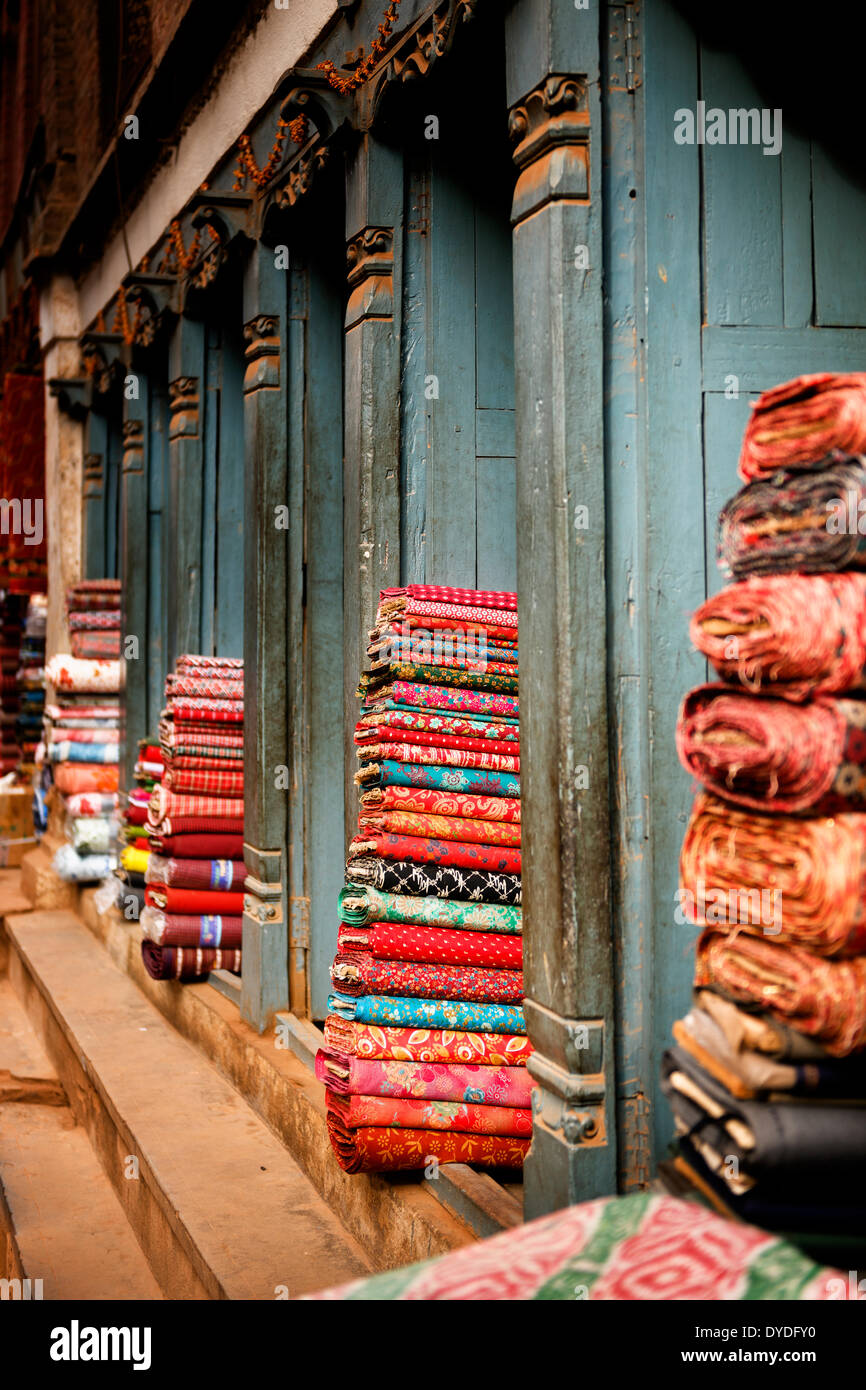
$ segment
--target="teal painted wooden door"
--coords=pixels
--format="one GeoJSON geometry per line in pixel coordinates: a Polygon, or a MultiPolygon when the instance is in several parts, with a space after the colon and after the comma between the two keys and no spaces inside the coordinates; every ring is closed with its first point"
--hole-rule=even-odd
{"type": "MultiPolygon", "coordinates": [[[[642,496],[639,514],[614,516],[614,525],[638,525],[641,535],[634,548],[617,539],[611,569],[614,670],[621,763],[617,780],[629,841],[620,847],[618,1080],[620,1084],[621,1182],[627,1187],[644,1181],[672,1138],[672,1119],[657,1085],[661,1055],[670,1040],[672,1022],[689,1008],[695,930],[675,923],[678,858],[694,791],[675,754],[674,733],[678,702],[687,689],[707,678],[706,665],[689,646],[687,619],[704,597],[724,584],[715,562],[717,514],[723,502],[738,489],[737,459],[750,404],[758,392],[803,372],[862,369],[866,354],[866,301],[861,252],[866,196],[837,170],[829,152],[786,128],[780,155],[765,155],[759,145],[680,145],[673,140],[674,112],[705,100],[707,108],[760,108],[765,104],[735,57],[703,47],[687,24],[665,3],[644,7],[642,121],[637,137],[645,149],[645,179],[633,193],[646,193],[644,246],[634,239],[621,203],[608,207],[608,265],[626,248],[637,257],[646,306],[645,322],[636,314],[643,408],[635,445],[645,474],[632,496],[642,496]]],[[[617,458],[608,463],[616,487],[617,458]]]]}

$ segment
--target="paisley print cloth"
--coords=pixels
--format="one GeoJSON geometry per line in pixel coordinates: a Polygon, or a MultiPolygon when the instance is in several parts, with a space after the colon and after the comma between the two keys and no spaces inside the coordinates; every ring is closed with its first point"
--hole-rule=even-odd
{"type": "Polygon", "coordinates": [[[345,994],[358,995],[380,994],[435,1000],[472,1001],[483,1003],[517,1004],[523,999],[522,971],[485,969],[476,967],[376,959],[362,951],[338,952],[331,968],[331,977],[336,989],[345,994]]]}
{"type": "MultiPolygon", "coordinates": [[[[450,733],[444,734],[429,731],[403,730],[385,725],[367,726],[359,724],[356,728],[354,740],[360,750],[370,745],[396,743],[423,745],[428,748],[449,749],[480,753],[489,752],[514,756],[519,756],[519,745],[513,741],[458,736],[450,733]]],[[[440,761],[451,761],[445,757],[440,761]]]]}
{"type": "Polygon", "coordinates": [[[693,1202],[644,1192],[580,1203],[441,1256],[308,1297],[319,1300],[382,1301],[604,1301],[794,1301],[844,1300],[855,1296],[846,1275],[817,1264],[777,1236],[725,1218],[693,1202]]]}
{"type": "Polygon", "coordinates": [[[494,720],[474,719],[468,717],[430,714],[405,708],[384,710],[377,714],[363,714],[356,727],[356,742],[358,731],[386,727],[396,731],[402,730],[420,733],[434,733],[483,740],[499,741],[519,744],[519,725],[494,720]]]}
{"type": "Polygon", "coordinates": [[[484,625],[496,625],[517,630],[518,618],[515,604],[514,608],[439,599],[430,599],[407,593],[399,596],[381,596],[377,616],[378,623],[393,615],[401,614],[423,617],[433,617],[452,620],[458,624],[474,623],[484,625]]]}
{"type": "Polygon", "coordinates": [[[338,934],[338,952],[362,952],[382,960],[436,962],[455,965],[478,966],[501,970],[521,971],[522,967],[522,936],[490,932],[438,929],[410,924],[375,922],[368,926],[341,925],[338,934]]]}
{"type": "Polygon", "coordinates": [[[434,815],[520,823],[520,803],[519,798],[488,797],[443,791],[394,786],[368,788],[361,795],[361,814],[394,810],[434,815]]]}
{"type": "Polygon", "coordinates": [[[395,678],[366,695],[365,705],[369,708],[379,708],[381,701],[394,701],[394,708],[408,707],[422,711],[433,710],[477,716],[519,718],[519,698],[514,695],[467,689],[451,689],[448,685],[420,684],[409,679],[395,678]]]}
{"type": "Polygon", "coordinates": [[[357,694],[364,696],[396,681],[431,683],[439,687],[460,687],[463,692],[484,692],[515,696],[519,687],[518,677],[511,674],[473,671],[448,666],[406,662],[382,663],[373,670],[361,676],[357,694]]]}
{"type": "Polygon", "coordinates": [[[380,761],[384,759],[416,764],[465,767],[518,773],[520,769],[520,757],[514,754],[501,754],[491,751],[465,751],[452,746],[433,746],[395,742],[382,744],[363,744],[356,749],[360,759],[380,761]]]}
{"type": "Polygon", "coordinates": [[[408,860],[421,863],[434,863],[465,868],[475,868],[519,875],[521,864],[520,849],[396,834],[383,833],[375,836],[357,836],[349,844],[349,859],[372,854],[385,859],[408,860]]]}
{"type": "Polygon", "coordinates": [[[388,758],[381,762],[364,764],[355,775],[355,782],[366,790],[369,786],[407,786],[416,788],[456,792],[464,794],[495,797],[518,798],[520,794],[520,778],[513,773],[474,768],[423,765],[417,762],[399,761],[388,758]]]}
{"type": "Polygon", "coordinates": [[[507,1167],[521,1167],[529,1147],[528,1139],[405,1128],[377,1127],[350,1128],[334,1113],[328,1115],[329,1136],[338,1162],[345,1171],[352,1173],[367,1171],[393,1171],[422,1168],[434,1157],[441,1163],[470,1163],[478,1166],[507,1167]]]}
{"type": "Polygon", "coordinates": [[[380,591],[380,606],[389,604],[392,599],[405,598],[437,603],[458,604],[462,606],[483,606],[499,610],[504,609],[517,613],[517,593],[509,591],[481,591],[465,588],[429,585],[407,585],[409,586],[387,588],[380,591]]]}
{"type": "Polygon", "coordinates": [[[398,1060],[368,1060],[327,1049],[320,1049],[315,1060],[316,1076],[336,1095],[356,1095],[410,1098],[529,1108],[534,1083],[525,1066],[491,1066],[472,1064],[413,1062],[398,1060]]]}
{"type": "Polygon", "coordinates": [[[500,844],[513,847],[520,845],[520,824],[498,821],[413,813],[401,810],[387,811],[379,813],[365,812],[359,818],[359,834],[386,832],[419,836],[434,836],[440,839],[451,839],[477,843],[500,844]]]}
{"type": "Polygon", "coordinates": [[[482,903],[431,896],[407,896],[383,892],[372,886],[348,886],[340,893],[339,906],[341,921],[351,925],[402,923],[423,925],[427,927],[454,928],[476,932],[491,932],[514,935],[522,933],[522,909],[493,903],[482,903]]]}
{"type": "Polygon", "coordinates": [[[530,1139],[532,1130],[532,1114],[531,1109],[430,1099],[359,1095],[353,1094],[345,1096],[327,1093],[328,1114],[338,1117],[345,1128],[355,1129],[367,1126],[423,1129],[427,1130],[520,1137],[530,1139]]]}
{"type": "Polygon", "coordinates": [[[329,1014],[324,1023],[325,1040],[328,1047],[338,1053],[371,1060],[400,1060],[410,1062],[471,1063],[512,1068],[525,1066],[533,1048],[527,1036],[516,1034],[391,1026],[379,1026],[346,1019],[336,1014],[329,1014]]]}
{"type": "Polygon", "coordinates": [[[463,1031],[526,1033],[526,1029],[522,1006],[447,1000],[429,1000],[408,997],[370,996],[354,997],[341,992],[330,994],[328,1001],[328,1011],[357,1022],[417,1028],[448,1029],[463,1031]]]}
{"type": "Polygon", "coordinates": [[[350,884],[368,885],[389,893],[415,895],[434,895],[439,898],[454,898],[464,901],[495,903],[516,906],[521,904],[521,882],[519,874],[509,874],[451,866],[418,864],[405,860],[384,860],[365,855],[353,860],[347,865],[346,874],[350,884]]]}

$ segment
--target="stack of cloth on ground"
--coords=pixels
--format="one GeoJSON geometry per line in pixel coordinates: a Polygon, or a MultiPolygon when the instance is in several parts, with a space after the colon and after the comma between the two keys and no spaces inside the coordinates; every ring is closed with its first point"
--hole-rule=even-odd
{"type": "Polygon", "coordinates": [[[431,1161],[520,1167],[531,1139],[531,1080],[525,1064],[531,1051],[523,1014],[517,609],[515,595],[423,586],[383,590],[368,650],[372,666],[361,678],[362,712],[355,729],[360,797],[358,832],[350,843],[324,1047],[316,1058],[316,1073],[326,1088],[329,1134],[339,1163],[347,1172],[423,1168],[431,1161]]]}
{"type": "Polygon", "coordinates": [[[83,580],[67,592],[67,608],[72,656],[83,658],[116,659],[121,656],[121,588],[119,579],[83,580]]]}
{"type": "Polygon", "coordinates": [[[733,1224],[691,1202],[652,1193],[602,1198],[574,1205],[441,1256],[308,1296],[304,1301],[530,1301],[839,1301],[857,1298],[856,1282],[838,1270],[814,1263],[792,1245],[749,1225],[733,1224]]]}
{"type": "Polygon", "coordinates": [[[166,771],[151,793],[144,827],[150,852],[144,872],[144,906],[140,919],[143,932],[142,955],[147,972],[155,979],[199,980],[213,970],[241,971],[242,919],[245,872],[243,852],[243,659],[187,655],[180,657],[166,681],[166,706],[160,721],[160,745],[166,771]]]}
{"type": "Polygon", "coordinates": [[[59,796],[66,814],[65,843],[55,853],[52,866],[61,877],[78,882],[90,882],[107,877],[115,867],[119,777],[121,661],[114,659],[87,659],[59,653],[48,661],[45,670],[49,693],[43,713],[45,761],[50,771],[55,802],[59,796]]]}
{"type": "Polygon", "coordinates": [[[704,928],[696,947],[694,1007],[674,1025],[675,1044],[664,1057],[662,1084],[674,1112],[680,1173],[723,1211],[777,1230],[833,1237],[866,1237],[862,1173],[866,1152],[866,585],[857,516],[866,447],[866,374],[801,378],[760,397],[746,432],[739,469],[748,486],[722,511],[720,557],[737,581],[702,605],[691,620],[691,637],[722,679],[689,692],[680,709],[676,739],[682,764],[702,783],[680,855],[680,918],[704,928]],[[855,529],[837,529],[833,501],[853,511],[855,529]]]}
{"type": "Polygon", "coordinates": [[[33,594],[29,598],[19,654],[19,664],[16,677],[18,689],[19,705],[16,723],[16,735],[21,754],[20,773],[31,781],[35,768],[36,751],[41,739],[45,696],[45,674],[44,670],[47,611],[47,597],[43,594],[33,594]]]}
{"type": "Polygon", "coordinates": [[[19,685],[18,681],[19,657],[28,599],[26,594],[5,592],[0,599],[0,777],[16,770],[20,757],[20,749],[17,736],[17,725],[20,709],[19,685]]]}
{"type": "Polygon", "coordinates": [[[124,886],[121,897],[125,915],[132,920],[138,920],[145,905],[145,875],[151,852],[148,819],[148,807],[155,788],[161,783],[165,768],[164,756],[157,735],[139,741],[137,758],[134,769],[134,785],[120,795],[121,806],[119,835],[120,853],[116,875],[124,886]]]}

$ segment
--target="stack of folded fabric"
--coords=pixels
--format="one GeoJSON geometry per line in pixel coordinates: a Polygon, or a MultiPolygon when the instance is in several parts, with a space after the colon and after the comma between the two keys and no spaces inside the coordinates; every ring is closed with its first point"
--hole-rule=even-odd
{"type": "Polygon", "coordinates": [[[678,1169],[721,1209],[775,1230],[833,1237],[866,1234],[862,1173],[866,1148],[866,700],[866,592],[857,498],[866,497],[866,421],[866,374],[827,375],[799,379],[760,397],[746,432],[739,470],[747,485],[721,513],[720,562],[738,581],[704,603],[691,620],[691,637],[723,679],[689,692],[680,709],[676,741],[682,763],[702,782],[680,857],[681,915],[704,929],[698,941],[693,1008],[674,1027],[675,1046],[663,1058],[663,1085],[673,1108],[679,1146],[678,1169]]]}
{"type": "Polygon", "coordinates": [[[16,770],[20,757],[20,749],[17,737],[17,724],[20,712],[20,701],[18,677],[20,648],[28,600],[26,594],[5,592],[0,601],[0,776],[16,770]]]}
{"type": "Polygon", "coordinates": [[[155,788],[160,784],[165,768],[163,751],[156,737],[139,740],[138,755],[134,769],[134,786],[122,793],[119,836],[120,852],[116,875],[125,886],[123,891],[124,911],[127,916],[138,920],[145,905],[145,875],[151,852],[148,807],[155,788]]]}
{"type": "Polygon", "coordinates": [[[150,851],[145,870],[142,956],[146,970],[155,979],[196,980],[219,968],[240,973],[245,869],[243,859],[243,663],[241,659],[185,655],[181,657],[166,682],[166,707],[160,722],[160,736],[165,772],[150,797],[145,827],[150,851]]]}
{"type": "Polygon", "coordinates": [[[70,633],[71,653],[74,657],[108,659],[121,657],[121,592],[119,579],[84,580],[73,587],[67,593],[68,624],[70,633]]]}
{"type": "Polygon", "coordinates": [[[17,679],[19,705],[16,723],[16,733],[21,759],[19,769],[23,776],[32,779],[35,768],[35,756],[42,734],[45,675],[44,671],[47,605],[47,597],[43,594],[32,594],[29,599],[21,641],[17,679]]]}
{"type": "Polygon", "coordinates": [[[329,1133],[339,1163],[348,1172],[426,1167],[430,1160],[520,1167],[531,1140],[531,1080],[525,1066],[531,1050],[523,1016],[517,613],[515,595],[414,586],[383,591],[369,647],[372,668],[361,678],[362,713],[354,732],[359,758],[360,811],[358,833],[350,845],[324,1047],[316,1057],[317,1074],[326,1086],[329,1133]]]}
{"type": "Polygon", "coordinates": [[[51,770],[54,804],[65,811],[64,835],[67,842],[58,849],[52,863],[60,877],[79,882],[90,882],[108,876],[116,864],[117,795],[119,783],[120,691],[121,666],[119,660],[79,658],[58,653],[45,665],[46,680],[54,692],[45,705],[44,718],[46,760],[51,770]]]}

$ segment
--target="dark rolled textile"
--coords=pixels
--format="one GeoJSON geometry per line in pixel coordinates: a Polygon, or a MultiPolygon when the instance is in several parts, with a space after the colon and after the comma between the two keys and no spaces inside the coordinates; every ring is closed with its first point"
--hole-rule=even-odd
{"type": "Polygon", "coordinates": [[[351,884],[368,885],[389,893],[455,898],[462,901],[495,902],[515,906],[521,903],[521,875],[517,874],[418,863],[402,860],[382,860],[371,856],[353,859],[347,867],[347,881],[351,884]]]}
{"type": "Polygon", "coordinates": [[[149,976],[156,980],[176,979],[186,981],[202,978],[213,970],[224,969],[234,973],[241,973],[241,949],[229,950],[206,948],[161,946],[145,938],[141,944],[142,960],[149,976]]]}
{"type": "Polygon", "coordinates": [[[756,477],[771,475],[780,469],[809,467],[835,449],[853,455],[866,449],[866,373],[820,373],[801,376],[765,391],[754,404],[744,435],[738,470],[741,478],[747,482],[756,477]]]}

